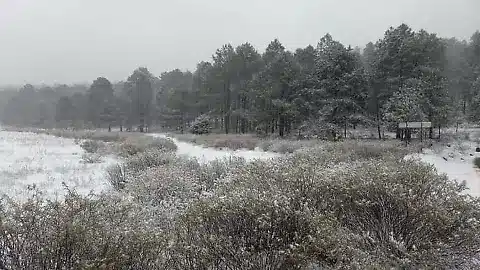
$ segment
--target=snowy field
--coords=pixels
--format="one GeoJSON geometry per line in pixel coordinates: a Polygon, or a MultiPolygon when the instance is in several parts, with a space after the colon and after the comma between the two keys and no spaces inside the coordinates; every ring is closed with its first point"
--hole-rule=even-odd
{"type": "Polygon", "coordinates": [[[64,184],[82,194],[101,192],[109,187],[104,176],[104,171],[106,167],[117,162],[114,157],[104,157],[100,163],[86,164],[82,159],[83,149],[74,143],[73,139],[68,139],[30,133],[8,132],[0,130],[0,196],[6,195],[15,199],[22,199],[29,195],[28,187],[34,185],[41,191],[51,198],[62,196],[66,192],[64,184]]]}
{"type": "MultiPolygon", "coordinates": [[[[9,132],[0,130],[0,197],[7,196],[17,200],[28,197],[33,193],[28,188],[34,186],[48,197],[53,199],[63,196],[66,192],[66,186],[84,195],[91,193],[99,193],[110,188],[105,176],[105,168],[120,161],[113,156],[103,157],[100,163],[85,163],[82,158],[84,150],[71,139],[61,138],[47,135],[24,132],[9,132]]],[[[274,158],[280,155],[261,151],[240,150],[234,151],[213,149],[174,140],[178,147],[177,154],[196,158],[201,162],[206,162],[221,158],[229,158],[235,156],[242,157],[248,160],[274,158]]],[[[151,134],[156,137],[166,137],[161,134],[151,134]]]]}
{"type": "MultiPolygon", "coordinates": [[[[82,158],[84,150],[71,139],[60,138],[47,135],[28,133],[0,131],[0,196],[8,196],[15,199],[22,199],[32,193],[28,186],[34,186],[52,199],[64,195],[66,191],[65,186],[74,189],[81,194],[97,193],[109,189],[109,184],[104,176],[106,167],[119,162],[114,156],[103,157],[100,163],[89,164],[84,162],[82,158]]],[[[434,165],[439,173],[443,173],[460,182],[465,181],[471,195],[480,196],[480,171],[473,166],[473,158],[480,155],[480,153],[475,153],[475,149],[478,145],[474,138],[469,141],[458,141],[448,146],[440,146],[433,149],[425,149],[423,153],[410,156],[434,165]]],[[[196,158],[201,162],[207,162],[219,158],[242,157],[249,161],[257,159],[268,159],[280,156],[280,154],[265,152],[261,150],[218,150],[172,139],[178,147],[177,154],[196,158]]],[[[471,130],[471,134],[480,134],[480,129],[471,130]]],[[[150,134],[155,137],[167,137],[162,134],[150,134]]]]}

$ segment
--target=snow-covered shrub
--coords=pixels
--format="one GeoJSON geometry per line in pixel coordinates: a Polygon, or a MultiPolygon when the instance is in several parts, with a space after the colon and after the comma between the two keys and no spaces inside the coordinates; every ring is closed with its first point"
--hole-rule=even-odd
{"type": "Polygon", "coordinates": [[[245,164],[245,160],[240,158],[234,158],[214,161],[206,164],[200,163],[196,160],[182,157],[176,157],[167,153],[156,153],[147,152],[131,159],[124,164],[127,177],[125,191],[138,200],[151,205],[169,205],[176,204],[184,208],[192,201],[199,198],[202,194],[212,192],[225,176],[237,169],[245,164]],[[142,160],[150,160],[146,162],[142,162],[142,160]]]}
{"type": "Polygon", "coordinates": [[[165,152],[157,150],[150,150],[145,152],[140,153],[130,158],[124,162],[124,165],[129,172],[136,173],[141,172],[149,168],[161,166],[174,161],[177,158],[171,153],[165,152]]]}
{"type": "Polygon", "coordinates": [[[0,247],[1,251],[0,264],[4,269],[163,269],[168,268],[165,263],[167,258],[158,254],[165,254],[167,242],[167,235],[160,233],[162,226],[148,221],[156,216],[148,208],[111,196],[104,196],[94,199],[81,197],[71,193],[62,201],[46,201],[37,196],[24,203],[3,202],[0,214],[0,247]]]}
{"type": "Polygon", "coordinates": [[[328,206],[328,210],[333,211],[344,226],[363,236],[366,246],[372,245],[372,252],[380,251],[400,262],[407,259],[409,266],[417,269],[422,268],[440,267],[450,269],[455,266],[471,263],[471,259],[475,256],[480,245],[480,241],[475,235],[480,232],[480,204],[469,197],[460,193],[465,189],[443,176],[439,176],[431,167],[411,161],[399,161],[390,160],[381,165],[374,161],[363,163],[339,173],[332,175],[328,186],[319,186],[318,193],[324,195],[326,199],[324,203],[328,206]]]}
{"type": "Polygon", "coordinates": [[[165,138],[156,138],[143,136],[139,137],[134,137],[128,138],[117,146],[117,151],[120,156],[126,157],[133,156],[140,153],[144,152],[148,150],[158,150],[168,152],[176,151],[177,147],[173,141],[169,139],[165,138]]]}
{"type": "Polygon", "coordinates": [[[94,163],[100,163],[102,160],[102,156],[96,153],[83,153],[82,156],[82,161],[85,163],[93,164],[94,163]]]}
{"type": "MultiPolygon", "coordinates": [[[[291,213],[310,214],[316,216],[326,215],[336,222],[335,229],[349,235],[345,248],[356,253],[349,259],[336,257],[337,267],[350,269],[355,266],[363,268],[372,263],[388,268],[396,267],[413,269],[437,267],[449,269],[460,266],[470,268],[480,246],[480,240],[476,236],[480,231],[480,203],[461,193],[464,188],[437,174],[433,168],[413,161],[400,161],[395,157],[396,151],[392,149],[384,154],[365,152],[364,148],[337,148],[333,146],[323,155],[302,152],[277,161],[251,163],[226,176],[229,180],[215,192],[215,197],[203,203],[205,208],[215,208],[215,218],[192,213],[189,218],[202,217],[197,219],[206,230],[202,235],[190,235],[199,245],[195,251],[205,250],[208,245],[218,246],[218,250],[230,250],[239,261],[245,256],[251,256],[255,262],[256,256],[263,256],[263,251],[274,252],[276,248],[271,241],[249,241],[258,253],[247,253],[249,245],[241,242],[246,236],[255,237],[257,232],[261,232],[254,221],[243,222],[251,213],[259,219],[266,218],[268,226],[272,225],[271,216],[287,206],[291,213]],[[277,208],[270,209],[264,202],[276,203],[277,208]],[[263,243],[260,250],[257,243],[263,243]],[[267,209],[265,214],[259,209],[267,209]],[[237,238],[237,242],[230,242],[237,238]]],[[[208,252],[203,254],[208,261],[215,262],[221,255],[208,252]]],[[[306,263],[320,265],[326,262],[304,258],[306,263]]],[[[314,246],[320,249],[324,248],[325,240],[321,238],[314,246]]],[[[300,250],[305,250],[305,242],[299,241],[300,250]]],[[[280,235],[269,227],[271,234],[280,235]]],[[[333,250],[337,250],[336,246],[327,245],[333,250]]],[[[286,225],[281,231],[290,231],[286,225]]],[[[336,237],[344,234],[332,232],[336,237]]]]}
{"type": "Polygon", "coordinates": [[[179,212],[183,211],[188,205],[192,201],[199,197],[201,189],[196,180],[194,172],[183,170],[172,166],[168,166],[151,167],[132,177],[127,182],[125,191],[133,197],[137,201],[145,205],[160,206],[168,210],[169,214],[174,216],[179,212]]]}
{"type": "Polygon", "coordinates": [[[92,140],[87,140],[83,142],[82,142],[80,146],[88,153],[95,153],[101,148],[103,144],[101,142],[92,140]]]}
{"type": "Polygon", "coordinates": [[[341,262],[355,260],[358,256],[351,256],[359,251],[353,249],[355,240],[348,231],[342,229],[328,213],[310,212],[307,205],[301,212],[290,204],[287,197],[270,198],[259,194],[250,196],[249,194],[237,193],[227,197],[220,197],[200,202],[191,207],[181,220],[177,222],[176,231],[177,238],[172,256],[180,269],[308,269],[314,265],[333,268],[341,262]]]}
{"type": "Polygon", "coordinates": [[[474,165],[476,168],[480,168],[480,157],[475,157],[473,161],[474,165]]]}
{"type": "Polygon", "coordinates": [[[130,157],[121,164],[113,165],[106,169],[106,177],[109,182],[115,189],[120,190],[124,188],[126,183],[132,181],[135,183],[141,173],[151,168],[162,166],[175,161],[177,158],[171,153],[166,152],[158,150],[147,150],[149,151],[142,152],[130,157]]]}
{"type": "Polygon", "coordinates": [[[106,171],[106,177],[108,181],[112,186],[115,190],[120,190],[124,188],[126,183],[127,183],[127,174],[125,165],[121,164],[117,164],[110,166],[106,171]]]}
{"type": "Polygon", "coordinates": [[[119,156],[126,157],[133,156],[139,153],[144,151],[145,149],[139,145],[130,141],[126,141],[121,143],[117,146],[117,152],[119,156]]]}
{"type": "Polygon", "coordinates": [[[229,174],[235,174],[238,169],[244,167],[246,163],[245,159],[241,158],[233,157],[228,158],[215,160],[208,163],[196,163],[192,169],[195,173],[197,181],[204,191],[210,192],[211,191],[224,181],[229,174]]]}
{"type": "Polygon", "coordinates": [[[149,150],[157,150],[168,152],[173,152],[177,150],[177,146],[175,144],[171,139],[165,138],[150,138],[150,139],[146,144],[146,149],[149,150]]]}
{"type": "Polygon", "coordinates": [[[297,140],[288,140],[278,139],[276,140],[265,140],[261,143],[259,147],[265,151],[269,151],[272,152],[285,154],[289,153],[293,153],[301,148],[312,147],[319,144],[319,142],[317,141],[303,140],[305,141],[297,140]]]}
{"type": "Polygon", "coordinates": [[[212,122],[211,118],[207,115],[202,115],[198,117],[197,117],[193,123],[191,124],[190,131],[191,133],[200,135],[203,134],[208,134],[211,132],[212,126],[212,122]]]}
{"type": "Polygon", "coordinates": [[[232,150],[245,149],[254,150],[258,143],[258,139],[252,137],[247,135],[224,135],[224,137],[215,139],[213,141],[211,144],[212,147],[219,148],[227,148],[232,150]]]}

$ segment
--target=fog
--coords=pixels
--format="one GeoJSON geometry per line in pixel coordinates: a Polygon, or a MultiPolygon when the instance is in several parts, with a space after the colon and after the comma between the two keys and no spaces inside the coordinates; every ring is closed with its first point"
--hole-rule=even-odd
{"type": "Polygon", "coordinates": [[[425,28],[442,36],[466,39],[480,26],[480,2],[476,0],[407,0],[403,1],[381,0],[358,1],[354,0],[335,1],[323,0],[293,0],[232,1],[228,0],[190,1],[140,0],[136,1],[90,0],[0,0],[0,84],[49,83],[63,83],[90,82],[97,77],[104,76],[113,81],[125,79],[132,70],[139,66],[147,66],[155,75],[172,68],[193,69],[199,61],[208,60],[215,49],[226,43],[238,44],[246,41],[263,50],[272,39],[277,38],[290,49],[316,43],[328,31],[336,39],[353,46],[362,46],[368,42],[381,38],[386,28],[405,22],[415,29],[425,28]]]}

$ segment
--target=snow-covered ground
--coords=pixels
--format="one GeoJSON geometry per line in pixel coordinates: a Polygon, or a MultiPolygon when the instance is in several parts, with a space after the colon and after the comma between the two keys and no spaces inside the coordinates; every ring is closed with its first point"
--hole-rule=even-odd
{"type": "Polygon", "coordinates": [[[268,159],[275,158],[281,156],[281,154],[270,152],[266,152],[260,149],[253,150],[241,149],[233,151],[234,150],[222,149],[223,150],[217,149],[204,147],[200,145],[196,145],[188,142],[183,142],[171,137],[168,137],[164,134],[148,134],[154,137],[167,138],[171,139],[178,147],[177,154],[181,156],[185,156],[197,158],[200,162],[207,162],[212,161],[216,159],[221,159],[233,157],[241,157],[248,161],[259,159],[268,159]]]}
{"type": "MultiPolygon", "coordinates": [[[[32,194],[28,187],[34,185],[39,190],[52,199],[63,196],[66,192],[65,186],[74,189],[81,194],[98,193],[110,188],[105,176],[105,169],[109,166],[118,162],[116,158],[111,156],[103,157],[101,162],[91,164],[83,162],[82,155],[85,151],[71,139],[61,138],[48,135],[23,132],[10,132],[0,130],[0,196],[6,196],[16,199],[26,198],[32,194]]],[[[173,139],[178,147],[177,154],[196,158],[201,162],[208,162],[219,158],[242,157],[248,160],[272,158],[280,156],[278,154],[261,151],[242,150],[232,151],[207,148],[173,139]]],[[[154,134],[151,136],[166,137],[162,134],[154,134]]]]}
{"type": "Polygon", "coordinates": [[[480,157],[480,153],[476,153],[477,142],[466,141],[457,141],[442,147],[436,147],[436,149],[424,149],[423,153],[410,156],[432,165],[436,168],[439,173],[446,174],[451,179],[460,182],[466,181],[465,182],[468,189],[467,193],[471,195],[479,197],[480,195],[480,171],[474,167],[473,160],[476,157],[480,157]]]}
{"type": "Polygon", "coordinates": [[[45,135],[29,133],[9,132],[0,130],[0,195],[18,199],[24,198],[29,195],[28,186],[35,185],[41,191],[51,198],[62,196],[66,192],[64,184],[82,194],[86,194],[100,192],[110,187],[104,176],[105,168],[118,161],[113,157],[104,157],[101,163],[87,164],[82,161],[83,148],[75,144],[73,140],[45,135]]]}
{"type": "MultiPolygon", "coordinates": [[[[47,135],[28,133],[0,131],[0,196],[6,195],[16,199],[24,198],[32,193],[27,188],[33,185],[52,198],[64,195],[66,191],[64,184],[82,194],[87,194],[91,192],[97,193],[108,189],[109,185],[104,175],[107,167],[119,161],[114,157],[104,157],[101,163],[87,164],[82,160],[83,149],[71,139],[60,138],[47,135]]],[[[480,196],[480,173],[473,165],[473,158],[480,155],[480,153],[475,153],[476,142],[469,141],[463,141],[441,148],[437,147],[436,150],[427,149],[421,154],[412,155],[413,157],[434,165],[439,173],[443,173],[460,182],[465,181],[471,195],[480,196]]],[[[172,139],[178,147],[177,154],[196,158],[201,162],[208,162],[219,158],[242,157],[249,161],[256,159],[268,159],[281,156],[281,154],[266,152],[259,150],[219,150],[172,139]]],[[[156,137],[167,137],[163,134],[150,134],[156,137]]]]}

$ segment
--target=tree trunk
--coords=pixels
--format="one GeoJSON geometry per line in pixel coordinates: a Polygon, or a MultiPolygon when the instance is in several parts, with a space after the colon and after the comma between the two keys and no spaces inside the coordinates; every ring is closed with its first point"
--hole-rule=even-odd
{"type": "Polygon", "coordinates": [[[282,137],[284,136],[285,121],[284,116],[280,116],[279,119],[279,128],[278,126],[279,136],[282,137]]]}
{"type": "Polygon", "coordinates": [[[380,123],[381,122],[377,121],[377,128],[378,134],[380,141],[382,139],[381,132],[381,128],[380,123]]]}
{"type": "Polygon", "coordinates": [[[241,120],[241,133],[244,134],[246,133],[247,123],[246,114],[247,100],[246,96],[243,96],[242,99],[242,104],[243,112],[241,120]]]}
{"type": "Polygon", "coordinates": [[[286,130],[285,131],[287,135],[288,133],[288,136],[291,132],[291,130],[292,122],[290,118],[287,118],[286,121],[285,126],[286,130]]]}
{"type": "Polygon", "coordinates": [[[383,139],[382,138],[381,134],[380,117],[380,110],[378,102],[378,101],[377,99],[376,108],[376,112],[377,128],[379,140],[383,139]]]}
{"type": "Polygon", "coordinates": [[[224,122],[225,120],[224,126],[225,124],[225,134],[229,134],[230,128],[230,120],[231,122],[230,115],[231,99],[230,86],[230,82],[227,81],[227,82],[224,86],[226,94],[225,101],[225,112],[224,110],[225,116],[224,114],[225,119],[224,122]]]}
{"type": "Polygon", "coordinates": [[[228,125],[230,125],[230,121],[228,113],[225,114],[224,124],[225,130],[225,134],[229,134],[229,130],[230,126],[228,125]]]}
{"type": "Polygon", "coordinates": [[[235,130],[237,134],[240,132],[240,119],[238,115],[236,118],[236,125],[235,130]]]}
{"type": "Polygon", "coordinates": [[[181,135],[182,134],[184,134],[184,120],[183,115],[182,113],[180,120],[181,135]]]}

